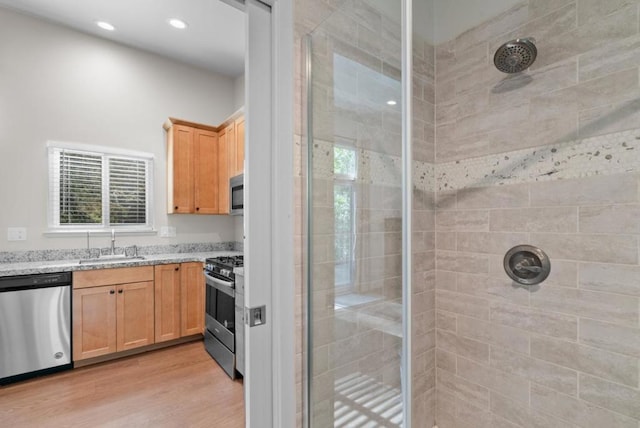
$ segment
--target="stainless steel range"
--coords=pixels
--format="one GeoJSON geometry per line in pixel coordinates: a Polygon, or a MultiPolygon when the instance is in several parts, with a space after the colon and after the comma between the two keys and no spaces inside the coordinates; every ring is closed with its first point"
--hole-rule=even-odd
{"type": "Polygon", "coordinates": [[[204,271],[206,286],[205,311],[205,346],[208,352],[233,380],[237,376],[235,352],[236,351],[235,330],[235,279],[234,268],[243,266],[243,256],[230,256],[226,257],[206,258],[204,271]]]}

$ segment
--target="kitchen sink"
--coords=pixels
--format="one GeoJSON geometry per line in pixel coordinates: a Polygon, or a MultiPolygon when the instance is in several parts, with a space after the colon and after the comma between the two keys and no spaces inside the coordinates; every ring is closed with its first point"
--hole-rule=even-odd
{"type": "Polygon", "coordinates": [[[96,264],[101,263],[122,262],[140,260],[145,260],[145,256],[138,256],[110,255],[106,255],[96,258],[80,259],[78,264],[96,264]]]}

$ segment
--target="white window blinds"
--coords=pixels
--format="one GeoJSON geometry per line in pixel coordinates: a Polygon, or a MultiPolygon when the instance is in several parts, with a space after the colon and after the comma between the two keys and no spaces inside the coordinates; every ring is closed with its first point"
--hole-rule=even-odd
{"type": "Polygon", "coordinates": [[[109,161],[109,192],[110,222],[112,225],[129,224],[146,224],[146,194],[147,170],[145,161],[119,158],[111,158],[109,161]]]}
{"type": "Polygon", "coordinates": [[[59,223],[68,225],[81,224],[102,224],[102,158],[98,155],[61,151],[57,154],[59,166],[59,189],[56,193],[59,198],[59,223]]]}
{"type": "Polygon", "coordinates": [[[99,151],[97,146],[95,151],[82,149],[68,148],[69,144],[49,143],[50,197],[50,216],[49,225],[51,229],[66,230],[111,228],[115,226],[132,229],[148,229],[152,228],[150,214],[150,199],[152,160],[151,155],[141,157],[118,154],[111,150],[107,153],[99,151]]]}

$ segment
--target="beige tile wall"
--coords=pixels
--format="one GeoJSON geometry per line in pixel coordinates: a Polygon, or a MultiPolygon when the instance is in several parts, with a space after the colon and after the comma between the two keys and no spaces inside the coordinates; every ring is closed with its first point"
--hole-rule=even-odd
{"type": "MultiPolygon", "coordinates": [[[[413,349],[413,370],[412,413],[414,425],[431,428],[435,422],[436,391],[435,384],[436,371],[435,364],[436,325],[435,310],[435,212],[433,188],[421,186],[421,181],[414,175],[414,184],[412,237],[413,291],[412,303],[413,319],[412,345],[413,349]]],[[[433,46],[414,33],[413,38],[413,89],[412,146],[414,163],[432,163],[434,158],[435,125],[435,51],[433,46]]]]}
{"type": "Polygon", "coordinates": [[[535,183],[493,188],[506,194],[521,193],[526,207],[505,208],[504,199],[497,198],[469,208],[466,200],[468,189],[446,194],[446,204],[442,204],[436,215],[436,231],[452,235],[448,248],[437,251],[436,314],[437,326],[438,408],[437,421],[440,428],[467,426],[465,420],[470,405],[477,410],[479,420],[495,423],[495,418],[503,418],[516,426],[527,427],[579,426],[584,427],[616,426],[637,428],[640,424],[640,290],[640,269],[638,251],[640,217],[635,210],[640,206],[639,192],[640,174],[568,180],[559,186],[566,198],[558,200],[551,183],[535,183]],[[550,255],[552,267],[550,278],[540,286],[529,290],[515,286],[502,270],[502,257],[511,246],[525,243],[537,245],[550,255]],[[630,201],[625,192],[609,192],[604,183],[614,187],[625,186],[634,199],[630,201]],[[576,196],[589,194],[588,201],[576,196]],[[538,196],[548,192],[548,199],[538,196]]]}
{"type": "Polygon", "coordinates": [[[596,0],[550,1],[532,0],[521,4],[500,16],[463,34],[454,40],[439,45],[436,50],[436,72],[437,124],[436,161],[443,162],[533,147],[634,128],[639,124],[637,100],[640,91],[637,68],[640,61],[640,35],[638,31],[638,1],[605,2],[596,0]],[[538,58],[528,73],[516,75],[506,75],[492,67],[493,54],[502,43],[518,37],[533,37],[537,40],[538,58]]]}
{"type": "MultiPolygon", "coordinates": [[[[436,197],[436,309],[437,423],[440,428],[477,427],[640,427],[640,251],[640,175],[638,169],[599,170],[587,164],[555,165],[561,176],[576,178],[539,182],[525,169],[535,167],[532,162],[522,162],[520,169],[509,167],[510,179],[520,174],[519,184],[500,185],[499,180],[486,180],[476,183],[458,179],[465,186],[446,191],[441,181],[436,197]],[[508,248],[520,243],[540,246],[551,257],[551,275],[541,286],[528,289],[515,286],[503,271],[502,259],[508,248]]],[[[453,162],[500,153],[502,164],[511,162],[512,152],[529,148],[534,159],[537,148],[575,140],[574,153],[588,152],[589,160],[598,154],[580,146],[581,139],[640,128],[638,110],[640,54],[639,3],[635,1],[566,0],[562,1],[530,0],[436,48],[436,163],[453,162]],[[509,76],[496,71],[491,61],[497,46],[512,38],[533,36],[537,41],[538,59],[528,73],[509,76]]],[[[475,169],[469,176],[488,177],[495,173],[487,162],[483,170],[475,169]]],[[[448,171],[435,168],[442,178],[448,171]]],[[[469,162],[471,169],[483,162],[469,162]]]]}

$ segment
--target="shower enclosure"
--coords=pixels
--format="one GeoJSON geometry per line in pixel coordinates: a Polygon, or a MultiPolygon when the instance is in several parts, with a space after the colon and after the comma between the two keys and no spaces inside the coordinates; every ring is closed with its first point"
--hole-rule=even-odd
{"type": "Polygon", "coordinates": [[[310,331],[308,336],[309,404],[310,420],[314,426],[401,426],[404,412],[402,371],[403,341],[403,276],[403,225],[408,224],[403,214],[403,110],[401,9],[399,3],[384,11],[360,2],[347,2],[307,36],[309,131],[307,143],[308,223],[308,316],[310,331]]]}
{"type": "MultiPolygon", "coordinates": [[[[307,190],[301,193],[308,222],[304,232],[304,310],[301,424],[315,427],[400,426],[452,428],[515,427],[640,427],[640,6],[637,1],[571,0],[410,1],[344,0],[301,4],[295,14],[306,45],[307,70],[300,70],[309,90],[303,104],[307,123],[301,162],[307,190]],[[549,256],[550,275],[539,285],[520,285],[505,273],[504,255],[520,244],[549,256]]],[[[539,266],[516,264],[522,272],[535,274],[539,266]]]]}

